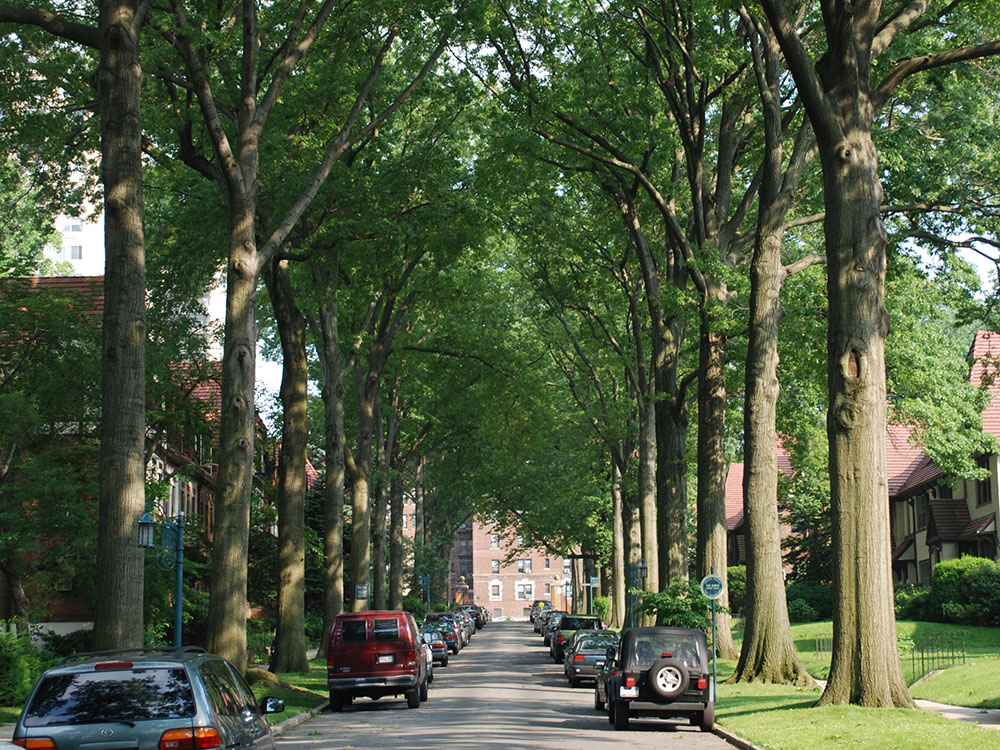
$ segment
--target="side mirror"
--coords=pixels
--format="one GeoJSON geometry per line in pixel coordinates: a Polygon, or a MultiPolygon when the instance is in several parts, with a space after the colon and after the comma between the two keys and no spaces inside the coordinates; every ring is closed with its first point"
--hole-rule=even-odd
{"type": "Polygon", "coordinates": [[[285,701],[281,698],[273,696],[269,696],[264,698],[261,704],[261,710],[263,714],[279,713],[285,711],[285,701]]]}

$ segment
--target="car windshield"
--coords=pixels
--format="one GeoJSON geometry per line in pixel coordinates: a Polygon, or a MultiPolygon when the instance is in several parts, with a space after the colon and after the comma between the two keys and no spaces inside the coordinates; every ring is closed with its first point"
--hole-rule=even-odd
{"type": "Polygon", "coordinates": [[[588,618],[569,616],[564,616],[559,623],[559,630],[566,630],[595,629],[600,629],[601,625],[600,621],[592,618],[588,618]]]}
{"type": "Polygon", "coordinates": [[[185,670],[181,668],[134,668],[50,675],[43,680],[25,712],[24,723],[26,727],[104,722],[132,722],[144,720],[173,719],[194,716],[196,711],[192,690],[185,670]]]}
{"type": "Polygon", "coordinates": [[[700,663],[698,641],[694,635],[679,633],[642,633],[636,635],[629,667],[630,670],[643,670],[648,668],[656,661],[662,658],[675,658],[689,668],[700,668],[700,663]]]}

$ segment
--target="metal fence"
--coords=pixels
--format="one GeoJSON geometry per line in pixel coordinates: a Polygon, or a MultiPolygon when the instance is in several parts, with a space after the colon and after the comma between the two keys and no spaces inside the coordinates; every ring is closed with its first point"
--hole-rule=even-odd
{"type": "Polygon", "coordinates": [[[914,643],[908,655],[903,654],[904,675],[908,684],[912,684],[932,671],[959,664],[965,664],[967,656],[966,647],[966,631],[945,631],[914,643]]]}

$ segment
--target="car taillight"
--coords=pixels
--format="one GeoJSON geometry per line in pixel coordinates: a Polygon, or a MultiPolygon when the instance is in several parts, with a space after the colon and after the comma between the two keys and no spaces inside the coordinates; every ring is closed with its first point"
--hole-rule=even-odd
{"type": "Polygon", "coordinates": [[[94,665],[94,670],[111,670],[130,669],[134,666],[132,662],[124,661],[117,661],[113,662],[108,662],[98,663],[94,665]]]}
{"type": "Polygon", "coordinates": [[[698,679],[697,685],[698,689],[702,690],[706,689],[708,685],[708,681],[706,677],[702,677],[698,679]]]}
{"type": "Polygon", "coordinates": [[[51,738],[43,737],[19,739],[13,740],[13,744],[29,750],[56,750],[56,746],[54,742],[51,738]]]}
{"type": "Polygon", "coordinates": [[[416,663],[416,650],[407,650],[407,659],[408,663],[412,665],[416,663]]]}
{"type": "Polygon", "coordinates": [[[574,657],[574,661],[584,661],[586,657],[582,654],[576,654],[574,657]]]}
{"type": "Polygon", "coordinates": [[[565,642],[565,637],[561,634],[557,636],[557,644],[561,644],[565,642]]]}
{"type": "Polygon", "coordinates": [[[217,729],[213,727],[196,727],[190,728],[167,730],[161,737],[159,743],[159,750],[206,750],[221,747],[222,743],[220,735],[217,729]]]}
{"type": "Polygon", "coordinates": [[[632,688],[636,686],[636,678],[633,676],[627,676],[625,679],[625,686],[628,688],[632,688]]]}

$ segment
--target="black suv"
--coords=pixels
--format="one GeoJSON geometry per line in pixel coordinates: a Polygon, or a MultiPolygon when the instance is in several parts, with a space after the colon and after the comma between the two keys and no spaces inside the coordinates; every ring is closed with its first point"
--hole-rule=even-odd
{"type": "Polygon", "coordinates": [[[89,748],[120,748],[198,750],[239,747],[248,750],[274,750],[273,736],[263,714],[284,711],[284,700],[271,696],[259,702],[239,672],[225,660],[193,646],[167,649],[137,649],[83,653],[65,659],[42,675],[27,700],[13,734],[13,744],[34,750],[79,750],[89,748]]]}
{"type": "MultiPolygon", "coordinates": [[[[608,716],[615,729],[627,729],[630,717],[687,718],[703,731],[711,731],[714,725],[714,703],[708,661],[708,649],[705,633],[696,629],[665,627],[639,627],[624,629],[618,649],[608,649],[604,675],[608,716]]],[[[598,686],[595,690],[595,707],[601,702],[598,686]]]]}

